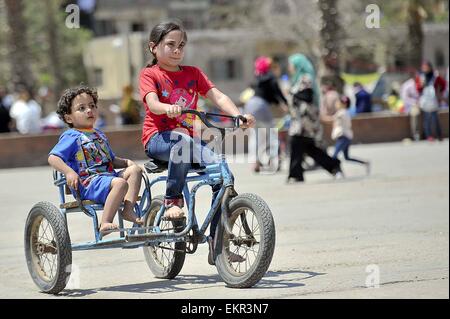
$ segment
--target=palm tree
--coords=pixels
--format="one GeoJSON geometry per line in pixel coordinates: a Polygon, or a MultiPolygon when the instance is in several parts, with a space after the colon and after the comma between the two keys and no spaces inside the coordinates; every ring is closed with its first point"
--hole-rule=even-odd
{"type": "Polygon", "coordinates": [[[408,0],[407,17],[408,34],[409,42],[409,52],[408,63],[410,66],[419,67],[422,60],[422,52],[424,35],[423,28],[423,23],[424,17],[423,13],[423,8],[424,0],[408,0]]]}
{"type": "MultiPolygon", "coordinates": [[[[399,0],[394,0],[396,1],[383,2],[383,12],[387,20],[396,23],[404,24],[407,28],[407,47],[405,47],[407,63],[408,66],[416,68],[420,66],[423,57],[424,33],[423,26],[425,21],[436,21],[446,15],[446,19],[448,23],[448,5],[445,0],[411,0],[407,1],[399,0]]],[[[381,0],[377,0],[380,4],[381,0]]]]}
{"type": "Polygon", "coordinates": [[[53,77],[53,89],[56,95],[60,94],[64,86],[65,86],[64,79],[61,68],[61,64],[59,42],[60,36],[58,32],[56,17],[57,11],[57,6],[59,6],[59,0],[45,0],[46,12],[46,16],[47,20],[46,27],[47,38],[49,46],[49,63],[53,77]]]}
{"type": "Polygon", "coordinates": [[[342,29],[339,22],[338,5],[338,0],[318,0],[318,6],[322,17],[320,27],[321,51],[321,66],[319,67],[319,71],[321,82],[328,81],[326,82],[331,82],[341,91],[343,84],[343,82],[339,75],[340,73],[340,63],[339,59],[340,53],[340,44],[342,37],[342,29]]]}
{"type": "Polygon", "coordinates": [[[408,33],[410,45],[410,49],[409,64],[412,66],[418,67],[423,59],[422,50],[424,43],[424,37],[423,24],[425,20],[434,21],[445,11],[447,11],[446,15],[448,24],[448,3],[444,0],[410,0],[408,3],[408,15],[407,19],[408,33]]]}
{"type": "Polygon", "coordinates": [[[25,22],[23,17],[24,5],[22,0],[4,0],[6,6],[8,30],[7,38],[8,56],[10,62],[12,82],[14,89],[18,89],[18,86],[23,85],[31,90],[34,85],[34,79],[30,65],[30,55],[26,37],[27,29],[27,25],[25,22]]]}

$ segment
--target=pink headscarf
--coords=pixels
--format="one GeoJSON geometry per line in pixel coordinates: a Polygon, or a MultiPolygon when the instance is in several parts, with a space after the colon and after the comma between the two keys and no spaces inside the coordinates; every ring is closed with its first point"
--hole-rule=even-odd
{"type": "Polygon", "coordinates": [[[254,63],[254,67],[255,71],[254,72],[256,76],[263,75],[269,72],[269,71],[271,67],[271,59],[265,56],[261,56],[256,59],[254,63]]]}

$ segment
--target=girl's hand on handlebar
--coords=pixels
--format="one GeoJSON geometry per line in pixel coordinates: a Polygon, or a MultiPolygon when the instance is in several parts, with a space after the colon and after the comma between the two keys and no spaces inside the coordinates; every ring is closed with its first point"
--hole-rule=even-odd
{"type": "Polygon", "coordinates": [[[181,115],[182,107],[178,105],[174,104],[175,105],[169,105],[166,111],[166,115],[170,118],[174,118],[179,116],[181,115]]]}
{"type": "Polygon", "coordinates": [[[242,120],[240,126],[242,128],[251,128],[255,126],[256,121],[253,115],[249,114],[244,114],[243,116],[247,119],[246,123],[242,123],[242,120]]]}

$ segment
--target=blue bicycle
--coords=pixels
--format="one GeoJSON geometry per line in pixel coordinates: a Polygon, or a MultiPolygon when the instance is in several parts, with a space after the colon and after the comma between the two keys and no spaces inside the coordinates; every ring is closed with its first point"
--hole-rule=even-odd
{"type": "MultiPolygon", "coordinates": [[[[144,217],[144,226],[134,225],[130,228],[124,228],[123,221],[119,213],[119,237],[107,239],[101,238],[97,214],[104,207],[89,200],[82,201],[76,195],[76,201],[66,202],[66,195],[71,194],[67,187],[64,175],[57,171],[53,171],[54,183],[59,189],[60,201],[59,208],[48,202],[40,202],[34,205],[28,215],[25,227],[25,252],[28,269],[33,280],[40,290],[47,293],[57,294],[65,288],[71,273],[72,251],[114,248],[143,248],[145,258],[150,269],[157,278],[171,279],[176,277],[184,266],[185,255],[195,253],[199,244],[208,243],[208,237],[204,234],[216,214],[222,214],[215,234],[212,261],[215,265],[219,274],[228,287],[239,288],[252,287],[264,276],[272,260],[275,244],[275,227],[271,211],[263,199],[254,194],[236,194],[232,175],[222,150],[221,161],[217,164],[192,169],[188,174],[183,192],[188,209],[187,218],[176,220],[167,220],[164,216],[165,209],[163,196],[152,196],[152,187],[157,183],[165,182],[168,176],[161,176],[149,181],[147,174],[162,173],[167,167],[167,163],[151,160],[143,165],[146,171],[143,175],[144,189],[134,209],[137,216],[144,217]],[[68,232],[67,215],[76,212],[82,212],[92,219],[94,237],[93,241],[81,243],[72,243],[68,232]],[[196,194],[200,187],[220,185],[220,190],[202,224],[198,224],[195,212],[196,194]],[[232,255],[242,256],[239,261],[233,260],[232,255]],[[198,182],[189,189],[188,183],[198,182]]],[[[226,133],[238,129],[241,121],[246,121],[242,116],[235,117],[219,114],[201,112],[194,110],[186,110],[182,112],[196,115],[209,128],[213,128],[220,132],[222,144],[226,133]],[[225,117],[231,120],[228,127],[218,126],[209,120],[218,117],[225,117]]]]}

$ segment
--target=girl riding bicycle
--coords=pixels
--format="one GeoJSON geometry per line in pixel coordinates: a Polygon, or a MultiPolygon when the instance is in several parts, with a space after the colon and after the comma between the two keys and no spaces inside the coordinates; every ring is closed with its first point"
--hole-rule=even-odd
{"type": "MultiPolygon", "coordinates": [[[[187,40],[187,34],[181,25],[175,22],[167,22],[156,25],[151,31],[148,46],[154,58],[152,63],[148,65],[141,71],[139,81],[141,97],[145,105],[146,113],[143,126],[142,143],[148,156],[158,160],[168,162],[168,174],[165,198],[166,211],[164,216],[168,219],[176,219],[183,218],[184,214],[182,209],[184,202],[182,193],[188,171],[192,168],[192,163],[198,163],[202,166],[219,162],[219,157],[202,143],[194,139],[194,118],[192,114],[180,115],[183,109],[197,109],[198,94],[207,98],[216,105],[226,114],[233,116],[241,115],[239,110],[229,97],[216,88],[203,72],[197,67],[181,65],[184,55],[184,50],[187,40]]],[[[220,214],[216,214],[210,226],[210,235],[213,239],[220,214]]],[[[255,122],[253,115],[246,114],[247,123],[243,123],[241,127],[245,128],[254,126],[255,122]]],[[[216,193],[220,186],[218,186],[212,190],[216,193]]]]}

